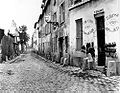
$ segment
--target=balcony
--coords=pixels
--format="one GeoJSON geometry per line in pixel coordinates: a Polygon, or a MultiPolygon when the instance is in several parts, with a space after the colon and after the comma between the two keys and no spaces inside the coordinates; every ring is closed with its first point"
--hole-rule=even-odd
{"type": "Polygon", "coordinates": [[[71,10],[75,8],[88,2],[88,1],[92,1],[90,0],[70,0],[69,5],[69,10],[71,10]]]}

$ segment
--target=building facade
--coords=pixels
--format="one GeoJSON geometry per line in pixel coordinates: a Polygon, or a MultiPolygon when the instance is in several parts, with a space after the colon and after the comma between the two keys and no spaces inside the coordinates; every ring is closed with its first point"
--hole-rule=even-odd
{"type": "Polygon", "coordinates": [[[98,66],[105,66],[108,59],[119,60],[120,58],[120,41],[119,43],[120,37],[120,14],[119,5],[120,1],[118,0],[70,0],[69,5],[70,25],[70,54],[74,55],[78,53],[81,49],[82,45],[86,46],[89,45],[91,46],[93,43],[95,50],[95,56],[98,66]]]}
{"type": "Polygon", "coordinates": [[[40,53],[44,53],[46,56],[49,55],[50,55],[52,59],[54,56],[54,60],[58,62],[60,62],[61,57],[63,57],[65,53],[67,53],[69,51],[68,48],[69,47],[68,42],[69,41],[68,34],[69,36],[68,31],[69,26],[68,23],[69,25],[68,12],[68,0],[43,0],[42,10],[42,14],[40,16],[38,21],[39,23],[39,39],[40,53]],[[49,22],[46,22],[46,17],[49,17],[49,22]]]}
{"type": "Polygon", "coordinates": [[[76,56],[81,55],[81,54],[80,50],[83,45],[87,48],[91,46],[93,46],[95,50],[95,60],[99,66],[105,66],[107,61],[110,59],[119,61],[120,57],[120,41],[119,43],[120,37],[120,31],[119,33],[120,27],[120,14],[119,5],[120,1],[118,0],[43,0],[43,3],[41,7],[42,9],[42,14],[40,14],[38,21],[39,25],[38,38],[39,36],[38,43],[39,48],[39,53],[46,55],[44,56],[51,55],[51,58],[57,62],[60,62],[62,57],[63,57],[67,54],[69,54],[69,64],[79,66],[80,59],[79,61],[76,56]],[[45,20],[47,16],[49,20],[45,20]]]}
{"type": "Polygon", "coordinates": [[[39,26],[39,30],[38,34],[39,40],[38,38],[39,42],[39,45],[38,43],[39,47],[39,53],[45,55],[46,56],[47,55],[49,50],[50,50],[51,46],[50,48],[50,43],[51,39],[50,41],[51,33],[51,24],[48,24],[45,20],[45,18],[48,14],[51,18],[51,0],[43,0],[42,11],[42,15],[41,13],[38,20],[39,26]]]}

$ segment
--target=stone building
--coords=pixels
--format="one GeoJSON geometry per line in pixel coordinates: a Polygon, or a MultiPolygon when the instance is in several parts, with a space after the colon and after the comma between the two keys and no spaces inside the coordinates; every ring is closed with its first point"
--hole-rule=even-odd
{"type": "Polygon", "coordinates": [[[56,56],[55,59],[58,62],[60,62],[60,58],[64,56],[69,50],[68,49],[69,45],[68,44],[69,39],[68,36],[69,35],[68,32],[69,25],[67,24],[69,24],[68,13],[68,0],[43,0],[43,3],[41,7],[42,7],[42,13],[39,18],[38,23],[39,21],[39,40],[40,51],[46,55],[47,57],[47,55],[51,55],[51,57],[56,56]],[[46,18],[47,17],[50,19],[46,20],[46,18]]]}
{"type": "Polygon", "coordinates": [[[61,58],[65,56],[66,53],[68,53],[70,57],[70,59],[69,63],[72,65],[80,66],[79,65],[80,60],[76,57],[80,56],[79,57],[81,56],[81,51],[80,53],[81,48],[83,45],[87,47],[93,45],[93,46],[95,50],[95,60],[98,66],[105,66],[108,61],[111,60],[115,60],[119,61],[120,57],[120,41],[119,43],[120,35],[120,31],[119,33],[120,27],[120,14],[119,5],[120,1],[118,0],[43,0],[43,3],[41,7],[42,9],[42,15],[41,13],[38,21],[39,25],[39,33],[38,31],[39,39],[39,52],[44,54],[47,55],[55,56],[55,61],[60,62],[61,58]],[[47,20],[46,22],[46,18],[47,16],[47,20]]]}
{"type": "Polygon", "coordinates": [[[39,40],[39,45],[38,43],[39,47],[39,53],[40,53],[46,56],[48,52],[47,52],[50,47],[50,43],[51,31],[51,24],[49,24],[45,21],[45,17],[49,15],[51,18],[51,0],[44,0],[42,1],[43,3],[41,7],[42,9],[42,15],[41,13],[38,20],[39,26],[39,30],[38,34],[39,40]]]}
{"type": "Polygon", "coordinates": [[[120,58],[120,41],[119,43],[120,37],[120,12],[119,7],[120,1],[118,0],[70,0],[69,3],[69,7],[70,25],[70,29],[69,27],[70,33],[69,37],[70,39],[70,54],[73,54],[73,56],[79,52],[81,48],[82,45],[93,44],[94,44],[96,61],[99,67],[100,66],[105,66],[108,60],[117,60],[117,62],[120,58]]]}

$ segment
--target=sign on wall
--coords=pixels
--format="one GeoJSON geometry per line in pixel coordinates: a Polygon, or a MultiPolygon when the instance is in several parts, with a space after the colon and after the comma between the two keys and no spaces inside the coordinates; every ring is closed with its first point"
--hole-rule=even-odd
{"type": "Polygon", "coordinates": [[[94,25],[95,25],[93,20],[89,19],[88,19],[84,21],[84,34],[89,35],[95,31],[94,25]]]}
{"type": "Polygon", "coordinates": [[[120,27],[119,26],[119,21],[118,23],[119,19],[118,21],[119,15],[118,13],[113,13],[106,16],[106,29],[105,27],[106,31],[113,32],[118,31],[120,27]]]}

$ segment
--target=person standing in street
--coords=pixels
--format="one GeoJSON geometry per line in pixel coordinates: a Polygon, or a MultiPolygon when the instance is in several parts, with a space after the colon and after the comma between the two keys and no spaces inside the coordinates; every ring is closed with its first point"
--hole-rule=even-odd
{"type": "Polygon", "coordinates": [[[94,43],[92,42],[88,50],[88,53],[90,53],[93,60],[92,64],[91,65],[93,70],[95,67],[95,54],[94,43]]]}
{"type": "Polygon", "coordinates": [[[12,59],[14,54],[13,44],[13,40],[9,34],[9,32],[7,37],[4,33],[4,35],[1,41],[1,48],[2,52],[1,50],[2,56],[2,61],[6,61],[12,59]]]}
{"type": "Polygon", "coordinates": [[[86,68],[86,49],[84,45],[81,47],[82,58],[82,62],[81,66],[82,70],[85,70],[86,68]]]}

